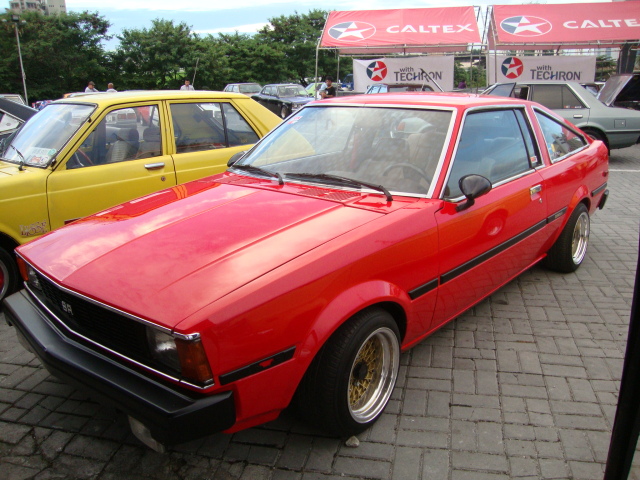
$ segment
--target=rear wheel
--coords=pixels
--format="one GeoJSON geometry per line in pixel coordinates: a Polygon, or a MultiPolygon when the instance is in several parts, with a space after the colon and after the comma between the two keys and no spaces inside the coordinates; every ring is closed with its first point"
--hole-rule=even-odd
{"type": "Polygon", "coordinates": [[[590,220],[587,207],[582,203],[577,205],[559,237],[549,251],[545,259],[544,263],[546,267],[552,270],[564,273],[569,273],[575,271],[582,264],[587,252],[590,230],[590,220]]]}
{"type": "Polygon", "coordinates": [[[334,333],[317,355],[305,376],[298,392],[298,408],[305,417],[328,432],[341,436],[348,436],[361,432],[373,424],[381,414],[388,402],[396,382],[399,367],[400,351],[399,330],[394,320],[389,313],[380,309],[369,309],[357,314],[334,333]]]}
{"type": "Polygon", "coordinates": [[[605,145],[609,148],[607,136],[604,133],[598,130],[592,129],[587,128],[587,129],[582,130],[593,139],[602,141],[605,145]]]}
{"type": "Polygon", "coordinates": [[[289,110],[286,106],[282,106],[280,114],[281,118],[284,119],[289,115],[289,110]]]}
{"type": "MultiPolygon", "coordinates": [[[[14,292],[18,288],[19,280],[19,274],[17,266],[13,256],[4,249],[0,248],[0,302],[9,294],[14,292]]],[[[0,308],[1,310],[1,303],[0,308]]]]}

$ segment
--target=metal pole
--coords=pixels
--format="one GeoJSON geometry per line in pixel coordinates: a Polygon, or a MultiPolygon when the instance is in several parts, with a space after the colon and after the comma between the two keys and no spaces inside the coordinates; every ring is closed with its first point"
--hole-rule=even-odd
{"type": "Polygon", "coordinates": [[[21,54],[21,50],[19,37],[18,26],[17,22],[14,22],[14,25],[17,43],[21,72],[24,91],[25,101],[27,105],[29,104],[28,100],[26,82],[26,76],[24,70],[22,58],[21,54]]]}

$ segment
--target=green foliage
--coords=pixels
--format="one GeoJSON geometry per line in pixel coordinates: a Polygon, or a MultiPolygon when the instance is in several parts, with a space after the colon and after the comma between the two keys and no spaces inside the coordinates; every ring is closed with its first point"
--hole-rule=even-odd
{"type": "Polygon", "coordinates": [[[191,79],[194,72],[197,54],[195,37],[191,34],[189,26],[183,22],[175,26],[172,20],[153,19],[151,29],[126,29],[117,37],[120,41],[120,45],[117,51],[111,56],[110,63],[115,75],[115,81],[120,89],[177,89],[184,83],[183,79],[191,79]]]}
{"type": "MultiPolygon", "coordinates": [[[[107,33],[110,23],[96,13],[71,13],[55,16],[46,16],[36,13],[27,12],[20,16],[26,23],[18,25],[29,100],[60,98],[64,93],[84,90],[89,80],[94,80],[99,86],[108,73],[105,63],[105,53],[102,42],[111,38],[107,33]]],[[[5,59],[0,65],[0,93],[22,93],[23,89],[14,26],[7,15],[0,15],[0,18],[9,20],[0,25],[0,48],[5,59]]]]}

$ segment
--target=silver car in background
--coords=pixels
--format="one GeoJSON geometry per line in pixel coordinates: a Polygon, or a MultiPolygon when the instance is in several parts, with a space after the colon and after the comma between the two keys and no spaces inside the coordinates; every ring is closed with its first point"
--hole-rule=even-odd
{"type": "Polygon", "coordinates": [[[602,140],[611,149],[624,148],[638,143],[640,135],[640,112],[631,109],[605,105],[577,82],[541,82],[529,81],[527,82],[514,82],[495,84],[482,93],[486,94],[519,98],[535,101],[551,109],[595,139],[602,140]]]}

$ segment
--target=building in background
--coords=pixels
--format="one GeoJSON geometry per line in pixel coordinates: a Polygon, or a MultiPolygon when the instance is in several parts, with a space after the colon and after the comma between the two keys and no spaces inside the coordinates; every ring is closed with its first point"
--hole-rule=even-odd
{"type": "Polygon", "coordinates": [[[9,2],[10,6],[8,12],[20,14],[26,11],[36,11],[48,15],[54,15],[64,13],[66,13],[66,0],[12,0],[9,2]]]}

